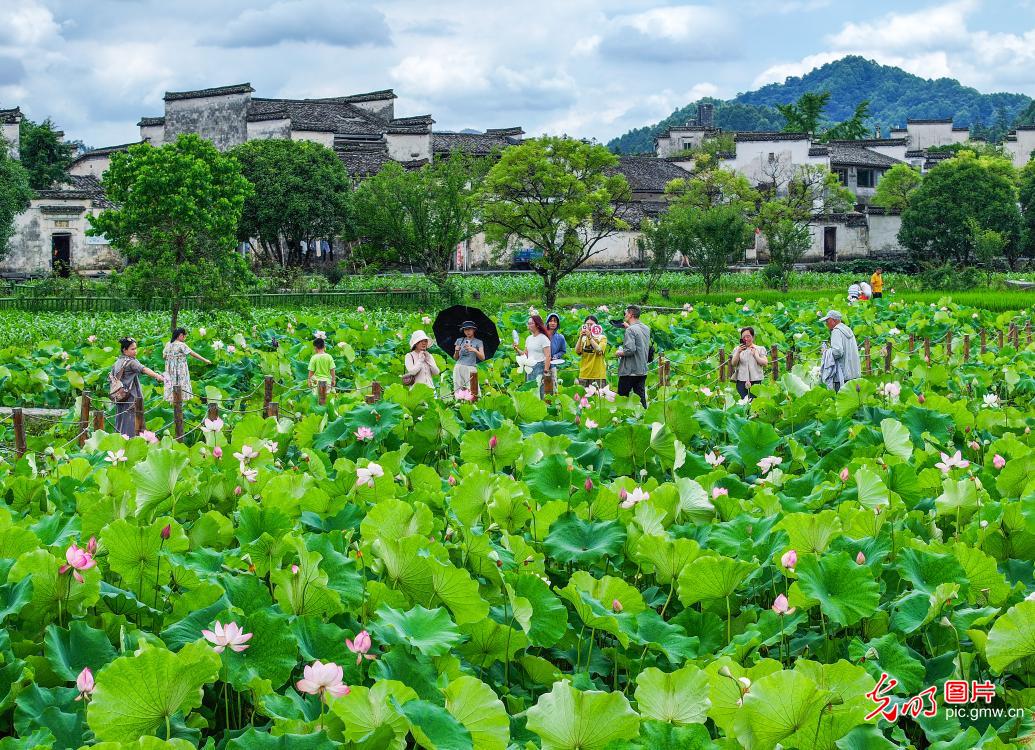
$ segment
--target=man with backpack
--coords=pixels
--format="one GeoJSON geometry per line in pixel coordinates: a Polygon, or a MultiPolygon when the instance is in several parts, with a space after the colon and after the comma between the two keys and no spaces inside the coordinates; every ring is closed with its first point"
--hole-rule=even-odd
{"type": "Polygon", "coordinates": [[[646,388],[647,366],[650,359],[651,341],[651,330],[640,321],[640,307],[631,304],[626,308],[623,324],[625,330],[623,342],[616,355],[620,358],[618,373],[618,396],[627,396],[634,391],[640,398],[642,406],[646,409],[646,388]]]}

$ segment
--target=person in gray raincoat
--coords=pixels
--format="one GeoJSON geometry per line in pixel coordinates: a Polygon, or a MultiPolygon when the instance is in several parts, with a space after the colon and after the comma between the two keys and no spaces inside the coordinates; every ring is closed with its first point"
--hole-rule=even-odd
{"type": "Polygon", "coordinates": [[[830,332],[830,344],[824,343],[821,376],[827,385],[837,391],[847,382],[861,377],[861,367],[858,344],[851,328],[844,324],[842,314],[835,310],[830,310],[822,320],[830,332]]]}

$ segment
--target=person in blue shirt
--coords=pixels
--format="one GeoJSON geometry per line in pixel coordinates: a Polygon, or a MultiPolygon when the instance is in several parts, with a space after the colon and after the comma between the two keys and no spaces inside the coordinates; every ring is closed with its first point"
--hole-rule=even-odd
{"type": "Polygon", "coordinates": [[[557,313],[551,312],[546,320],[546,324],[551,341],[551,350],[553,365],[563,364],[567,351],[567,344],[566,340],[559,330],[561,321],[557,313]]]}

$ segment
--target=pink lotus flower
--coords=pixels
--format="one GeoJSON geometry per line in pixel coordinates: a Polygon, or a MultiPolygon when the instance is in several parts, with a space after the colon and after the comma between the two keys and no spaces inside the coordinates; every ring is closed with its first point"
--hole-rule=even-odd
{"type": "Polygon", "coordinates": [[[456,399],[461,401],[470,402],[474,402],[474,395],[472,391],[468,389],[460,389],[454,394],[456,399]]]}
{"type": "Polygon", "coordinates": [[[300,570],[299,566],[297,564],[293,564],[291,567],[291,571],[293,575],[298,575],[298,574],[300,570]]]}
{"type": "Polygon", "coordinates": [[[586,396],[582,396],[578,405],[582,408],[587,408],[590,406],[590,402],[586,396]]]}
{"type": "Polygon", "coordinates": [[[776,597],[772,606],[772,610],[777,614],[781,616],[786,616],[792,614],[797,609],[789,606],[789,602],[785,594],[781,594],[776,597]]]}
{"type": "Polygon", "coordinates": [[[849,468],[845,467],[840,471],[839,476],[842,482],[847,482],[850,477],[849,468]]]}
{"type": "Polygon", "coordinates": [[[357,467],[357,486],[362,485],[373,487],[375,478],[384,476],[384,472],[383,467],[376,463],[371,463],[364,467],[357,467]]]}
{"type": "Polygon", "coordinates": [[[146,443],[153,444],[157,444],[159,441],[157,435],[153,432],[149,430],[144,430],[140,433],[140,437],[144,439],[146,443]]]}
{"type": "Polygon", "coordinates": [[[594,485],[591,478],[587,477],[584,483],[584,488],[587,493],[593,491],[594,485]]]}
{"type": "Polygon", "coordinates": [[[994,467],[998,470],[1003,469],[1006,464],[1006,459],[999,454],[995,454],[992,461],[994,467]]]}
{"type": "Polygon", "coordinates": [[[219,446],[215,446],[213,449],[212,454],[215,459],[221,459],[223,455],[223,449],[219,446]]]}
{"type": "Polygon", "coordinates": [[[599,395],[609,402],[614,402],[617,394],[608,387],[610,386],[606,385],[599,391],[599,395]]]}
{"type": "Polygon", "coordinates": [[[358,313],[362,313],[365,312],[365,308],[362,306],[357,306],[356,310],[358,313]]]}
{"type": "Polygon", "coordinates": [[[883,384],[882,393],[891,400],[894,400],[898,398],[901,392],[901,385],[896,381],[883,384]]]}
{"type": "Polygon", "coordinates": [[[612,611],[617,614],[623,612],[624,608],[621,602],[616,597],[612,602],[612,611]]]}
{"type": "Polygon", "coordinates": [[[226,347],[226,350],[228,354],[233,354],[236,352],[236,348],[234,345],[230,345],[226,347]]]}
{"type": "Polygon", "coordinates": [[[952,457],[943,452],[940,454],[942,461],[935,464],[936,468],[939,468],[944,474],[948,474],[952,468],[956,467],[961,468],[966,468],[970,465],[969,461],[962,458],[961,451],[957,451],[952,457]]]}
{"type": "Polygon", "coordinates": [[[95,343],[97,340],[97,336],[95,335],[89,335],[87,339],[88,343],[95,343]]]}
{"type": "Polygon", "coordinates": [[[258,456],[260,454],[250,446],[246,444],[242,446],[242,447],[240,452],[233,453],[234,458],[243,464],[258,456]]]}
{"type": "Polygon", "coordinates": [[[372,645],[372,641],[369,634],[366,630],[362,630],[356,636],[355,641],[346,638],[345,643],[348,649],[357,655],[355,664],[359,665],[364,658],[368,660],[375,660],[377,657],[368,653],[372,645]]]}
{"type": "Polygon", "coordinates": [[[782,555],[780,562],[785,569],[792,571],[795,569],[798,559],[796,550],[790,549],[782,555]]]}
{"type": "Polygon", "coordinates": [[[304,667],[304,678],[296,682],[296,688],[301,692],[313,695],[319,695],[323,696],[328,693],[336,697],[341,697],[349,694],[350,688],[343,683],[343,671],[341,667],[332,662],[325,664],[318,660],[304,667]]]}
{"type": "Polygon", "coordinates": [[[75,699],[76,701],[87,700],[94,689],[95,683],[92,672],[87,666],[79,674],[76,679],[76,687],[80,694],[75,699]]]}
{"type": "Polygon", "coordinates": [[[211,419],[206,418],[203,422],[201,428],[202,432],[211,433],[216,433],[221,432],[224,427],[224,423],[221,418],[211,419]]]}
{"type": "Polygon", "coordinates": [[[203,637],[213,645],[213,651],[220,654],[228,647],[235,652],[242,652],[248,648],[247,641],[252,638],[253,633],[244,633],[243,629],[235,622],[228,623],[225,627],[217,620],[214,626],[214,632],[209,630],[201,630],[203,637]]]}
{"type": "Polygon", "coordinates": [[[592,419],[586,419],[585,425],[587,429],[595,429],[600,425],[592,419]]]}
{"type": "Polygon", "coordinates": [[[241,463],[240,466],[240,471],[245,480],[250,483],[254,483],[257,481],[258,473],[257,469],[248,469],[245,464],[241,463]]]}
{"type": "Polygon", "coordinates": [[[969,441],[968,446],[971,450],[976,452],[980,450],[980,444],[976,441],[969,441]]]}
{"type": "Polygon", "coordinates": [[[704,457],[706,462],[712,467],[716,467],[722,464],[725,460],[725,456],[718,454],[714,451],[709,451],[704,457]]]}
{"type": "Polygon", "coordinates": [[[703,395],[707,398],[713,397],[713,392],[710,388],[706,387],[701,387],[700,391],[702,395],[703,395]]]}
{"type": "Polygon", "coordinates": [[[279,443],[275,441],[269,440],[265,440],[263,443],[265,448],[270,452],[274,454],[278,452],[279,448],[279,443]]]}
{"type": "Polygon", "coordinates": [[[452,486],[456,486],[457,482],[457,480],[454,475],[449,475],[447,479],[448,484],[452,486]]]}
{"type": "Polygon", "coordinates": [[[355,437],[360,441],[368,441],[374,438],[374,431],[370,427],[362,426],[355,430],[355,437]]]}
{"type": "Polygon", "coordinates": [[[84,579],[80,572],[95,567],[96,563],[94,556],[96,549],[96,539],[92,537],[85,549],[79,547],[74,543],[69,546],[66,550],[66,558],[67,564],[63,565],[59,568],[59,573],[64,574],[70,571],[77,582],[84,583],[84,579]]]}
{"type": "Polygon", "coordinates": [[[712,496],[713,500],[718,498],[722,496],[728,496],[729,492],[727,488],[723,487],[714,487],[712,490],[712,496]]]}
{"type": "Polygon", "coordinates": [[[241,495],[243,491],[241,486],[239,485],[235,487],[234,492],[235,496],[239,496],[241,495]]]}
{"type": "Polygon", "coordinates": [[[856,557],[857,564],[862,565],[866,564],[867,559],[863,552],[859,551],[856,557]]]}
{"type": "Polygon", "coordinates": [[[782,463],[782,458],[774,456],[770,456],[762,459],[756,464],[760,468],[763,475],[768,474],[770,470],[782,463]]]}
{"type": "Polygon", "coordinates": [[[642,490],[641,488],[637,487],[630,493],[625,493],[625,490],[622,491],[625,495],[623,500],[620,505],[623,509],[627,509],[631,508],[650,497],[649,493],[642,490]]]}

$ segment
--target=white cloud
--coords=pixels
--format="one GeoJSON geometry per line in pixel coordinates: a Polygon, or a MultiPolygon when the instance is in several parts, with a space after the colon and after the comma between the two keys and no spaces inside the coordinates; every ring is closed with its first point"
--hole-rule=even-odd
{"type": "Polygon", "coordinates": [[[943,49],[966,45],[971,37],[967,27],[967,17],[978,8],[977,0],[958,0],[944,5],[931,6],[912,13],[890,13],[874,21],[846,24],[838,33],[828,37],[828,42],[834,49],[867,49],[895,53],[909,53],[918,49],[943,49]]]}
{"type": "Polygon", "coordinates": [[[375,8],[332,0],[284,0],[264,8],[246,10],[207,38],[215,45],[229,47],[269,47],[285,42],[313,42],[345,47],[354,47],[366,45],[384,45],[390,43],[391,34],[383,14],[375,8]]]}
{"type": "Polygon", "coordinates": [[[7,45],[29,47],[38,46],[59,36],[59,28],[50,10],[34,0],[6,0],[0,10],[0,45],[7,45]]]}
{"type": "Polygon", "coordinates": [[[643,62],[664,62],[706,60],[732,56],[736,50],[737,32],[733,20],[724,10],[702,5],[656,7],[639,13],[615,16],[610,22],[599,48],[602,55],[643,62]]]}

